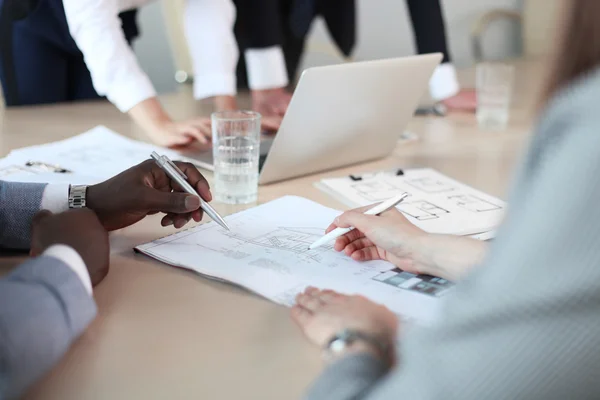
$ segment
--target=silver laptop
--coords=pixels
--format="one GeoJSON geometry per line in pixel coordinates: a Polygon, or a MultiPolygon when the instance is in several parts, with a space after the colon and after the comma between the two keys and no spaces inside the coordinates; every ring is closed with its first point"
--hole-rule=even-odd
{"type": "MultiPolygon", "coordinates": [[[[306,69],[300,79],[278,133],[272,138],[261,141],[260,184],[266,184],[384,157],[391,154],[427,88],[430,77],[442,58],[441,53],[420,56],[344,64],[306,69]]],[[[204,168],[213,169],[212,150],[192,157],[204,168]]]]}

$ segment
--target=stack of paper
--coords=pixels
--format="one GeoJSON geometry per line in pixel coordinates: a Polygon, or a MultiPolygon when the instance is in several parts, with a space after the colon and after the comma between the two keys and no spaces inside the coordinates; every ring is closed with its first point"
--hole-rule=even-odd
{"type": "Polygon", "coordinates": [[[226,218],[231,231],[226,231],[213,222],[137,247],[137,250],[170,265],[185,268],[207,276],[235,283],[280,304],[293,306],[295,296],[310,285],[350,294],[359,293],[388,307],[403,317],[422,323],[427,323],[436,319],[444,296],[451,290],[452,283],[446,280],[429,276],[418,276],[396,269],[392,264],[382,261],[358,262],[333,250],[331,244],[314,250],[308,250],[309,245],[323,235],[325,229],[340,212],[320,205],[304,198],[288,196],[226,218]]]}
{"type": "Polygon", "coordinates": [[[149,158],[152,151],[156,151],[173,159],[182,159],[181,155],[174,151],[123,137],[103,126],[99,126],[87,132],[69,139],[47,144],[14,150],[5,158],[0,161],[0,179],[10,181],[53,183],[91,184],[103,181],[149,158]],[[55,166],[72,171],[68,173],[56,173],[40,167],[27,167],[27,162],[35,162],[55,166]]]}
{"type": "Polygon", "coordinates": [[[427,232],[443,234],[466,235],[478,234],[494,230],[501,222],[506,209],[506,203],[501,200],[456,181],[434,170],[425,168],[403,170],[385,171],[369,174],[321,180],[316,186],[350,207],[361,207],[382,201],[404,192],[409,193],[409,197],[397,207],[409,220],[427,232]]]}

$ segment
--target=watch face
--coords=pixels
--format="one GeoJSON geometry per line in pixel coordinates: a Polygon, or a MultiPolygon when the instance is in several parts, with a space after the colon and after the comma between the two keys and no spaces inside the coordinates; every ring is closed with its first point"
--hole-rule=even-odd
{"type": "Polygon", "coordinates": [[[86,205],[86,198],[87,186],[79,185],[74,185],[70,187],[69,198],[69,208],[84,208],[86,205]]]}

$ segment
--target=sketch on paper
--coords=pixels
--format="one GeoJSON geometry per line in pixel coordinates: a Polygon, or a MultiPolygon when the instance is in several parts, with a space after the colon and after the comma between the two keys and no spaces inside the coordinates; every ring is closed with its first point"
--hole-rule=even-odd
{"type": "MultiPolygon", "coordinates": [[[[261,247],[265,249],[265,255],[270,254],[274,250],[284,251],[292,253],[300,260],[306,262],[315,262],[320,263],[323,259],[322,254],[333,249],[333,243],[321,247],[313,250],[309,250],[308,246],[324,235],[323,228],[281,227],[280,227],[267,233],[253,237],[247,237],[232,231],[221,231],[222,234],[233,240],[233,244],[228,251],[211,249],[222,253],[229,258],[240,259],[245,257],[236,257],[235,254],[243,254],[250,256],[250,250],[245,250],[245,246],[249,245],[261,247]]],[[[265,258],[261,261],[255,260],[256,266],[279,269],[270,259],[265,258]]],[[[201,247],[208,248],[203,244],[197,244],[201,247]]]]}
{"type": "Polygon", "coordinates": [[[381,273],[372,279],[392,286],[397,288],[435,297],[440,297],[447,293],[450,288],[455,284],[445,279],[428,275],[417,275],[395,268],[395,269],[381,273]]]}
{"type": "Polygon", "coordinates": [[[474,195],[459,195],[447,197],[449,200],[455,202],[457,206],[472,212],[482,212],[493,211],[502,209],[502,207],[491,202],[483,199],[474,195]]]}
{"type": "Polygon", "coordinates": [[[422,221],[440,218],[442,216],[451,212],[427,201],[413,201],[415,202],[402,203],[396,207],[406,215],[414,218],[420,221],[422,221]]]}
{"type": "Polygon", "coordinates": [[[504,202],[454,180],[430,169],[406,169],[402,175],[382,172],[362,175],[361,181],[346,177],[322,180],[317,186],[351,207],[367,206],[386,199],[403,192],[409,193],[410,197],[396,207],[405,214],[418,227],[430,233],[465,235],[492,231],[501,222],[506,206],[504,202]]]}

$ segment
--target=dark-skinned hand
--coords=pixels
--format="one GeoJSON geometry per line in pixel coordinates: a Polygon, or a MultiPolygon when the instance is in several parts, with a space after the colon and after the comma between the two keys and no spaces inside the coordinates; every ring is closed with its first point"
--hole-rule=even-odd
{"type": "MultiPolygon", "coordinates": [[[[127,227],[140,221],[148,215],[161,212],[167,214],[162,220],[162,226],[173,225],[177,228],[181,228],[193,219],[198,223],[202,218],[203,213],[200,207],[200,200],[197,196],[185,193],[179,185],[172,181],[162,169],[152,160],[148,160],[102,183],[88,187],[86,199],[87,207],[95,211],[106,230],[111,231],[127,227]]],[[[212,196],[207,181],[194,165],[188,163],[174,162],[187,177],[188,181],[197,191],[205,201],[212,201],[212,196]]]]}
{"type": "Polygon", "coordinates": [[[54,245],[61,244],[71,247],[81,256],[88,270],[93,286],[97,285],[107,275],[109,268],[109,245],[108,234],[93,211],[86,209],[77,209],[58,214],[53,214],[49,211],[45,210],[40,211],[32,220],[32,228],[31,255],[35,257],[41,255],[45,250],[54,245]]]}

